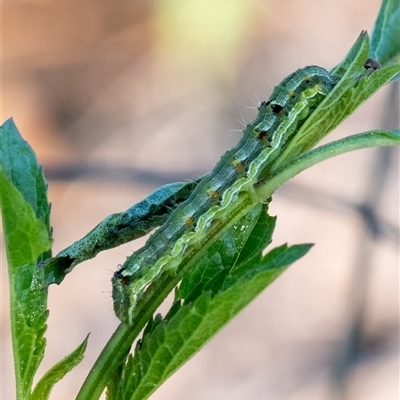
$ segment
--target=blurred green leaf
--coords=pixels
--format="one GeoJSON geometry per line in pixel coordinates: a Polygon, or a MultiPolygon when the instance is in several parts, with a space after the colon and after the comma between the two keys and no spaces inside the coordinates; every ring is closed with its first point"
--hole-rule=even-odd
{"type": "Polygon", "coordinates": [[[225,0],[194,0],[179,2],[172,0],[156,0],[155,5],[155,37],[156,51],[160,62],[172,63],[180,68],[189,68],[194,74],[198,72],[202,74],[218,74],[224,78],[232,78],[231,67],[241,55],[240,50],[251,32],[248,27],[257,11],[255,0],[249,0],[245,2],[225,0]]]}
{"type": "Polygon", "coordinates": [[[399,0],[383,0],[376,20],[371,38],[371,48],[370,57],[378,61],[383,65],[387,64],[395,58],[400,57],[400,4],[399,0]]]}

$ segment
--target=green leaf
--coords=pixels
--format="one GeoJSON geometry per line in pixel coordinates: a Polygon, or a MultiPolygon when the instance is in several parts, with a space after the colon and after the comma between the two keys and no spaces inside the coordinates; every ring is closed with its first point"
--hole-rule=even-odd
{"type": "Polygon", "coordinates": [[[4,172],[2,165],[0,165],[1,206],[3,219],[3,227],[7,253],[7,257],[10,269],[14,272],[18,268],[27,263],[34,263],[41,254],[48,250],[51,244],[49,240],[48,232],[42,220],[38,220],[32,207],[18,190],[7,178],[4,172]]]}
{"type": "Polygon", "coordinates": [[[331,75],[338,81],[344,77],[347,73],[347,76],[351,75],[361,69],[362,66],[368,56],[370,46],[369,41],[368,35],[366,31],[362,31],[361,33],[342,61],[335,67],[330,71],[331,75]]]}
{"type": "Polygon", "coordinates": [[[35,154],[30,147],[21,137],[12,120],[8,120],[0,129],[0,141],[1,147],[0,162],[1,198],[2,216],[10,285],[11,328],[18,399],[29,399],[33,378],[43,357],[46,342],[43,336],[46,330],[47,310],[47,292],[44,288],[44,274],[42,268],[37,268],[37,261],[48,257],[51,244],[49,219],[50,207],[47,201],[46,186],[42,171],[37,162],[35,154]]]}
{"type": "Polygon", "coordinates": [[[124,371],[117,398],[122,400],[145,399],[177,369],[191,357],[240,311],[284,271],[286,267],[309,251],[310,245],[293,246],[289,248],[285,245],[273,250],[263,258],[261,254],[265,244],[270,242],[276,219],[266,215],[265,208],[260,213],[261,207],[257,206],[250,215],[246,216],[238,225],[228,231],[220,241],[210,247],[206,256],[199,261],[196,269],[184,277],[177,295],[183,299],[174,303],[174,313],[169,313],[143,339],[141,345],[136,348],[134,357],[130,356],[124,371]]]}
{"type": "Polygon", "coordinates": [[[43,270],[36,268],[36,260],[40,255],[48,250],[51,245],[46,227],[41,220],[37,219],[31,205],[24,199],[22,195],[9,181],[1,170],[0,175],[2,217],[10,280],[11,318],[16,375],[19,383],[20,396],[29,393],[33,377],[43,357],[45,345],[44,333],[46,329],[47,309],[46,311],[47,294],[41,283],[43,279],[43,270]]]}
{"type": "MultiPolygon", "coordinates": [[[[113,400],[117,399],[118,395],[118,391],[120,378],[122,374],[123,369],[123,365],[119,365],[116,369],[114,374],[113,375],[113,376],[109,381],[107,385],[106,392],[106,400],[113,400]]],[[[98,396],[95,397],[98,398],[98,396]]]]}
{"type": "Polygon", "coordinates": [[[37,384],[31,396],[31,400],[47,400],[54,385],[66,375],[70,371],[77,365],[80,363],[84,356],[87,345],[89,335],[87,335],[83,342],[71,353],[62,360],[53,366],[41,379],[37,384]]]}
{"type": "Polygon", "coordinates": [[[378,61],[383,65],[400,56],[400,2],[397,0],[383,0],[374,27],[371,39],[371,48],[370,57],[378,61]]]}
{"type": "Polygon", "coordinates": [[[37,218],[43,221],[48,231],[49,235],[51,234],[50,221],[50,205],[47,199],[47,186],[42,169],[38,163],[34,152],[30,146],[21,136],[12,119],[8,119],[0,128],[0,163],[4,168],[4,172],[9,180],[21,193],[25,199],[32,207],[36,214],[37,218]]]}
{"type": "Polygon", "coordinates": [[[243,246],[236,261],[235,260],[236,265],[241,265],[243,262],[251,260],[260,261],[262,254],[261,255],[262,250],[268,246],[272,241],[272,236],[275,229],[277,217],[268,216],[267,209],[263,209],[259,215],[256,224],[253,229],[249,229],[249,234],[245,244],[243,246]]]}
{"type": "MultiPolygon", "coordinates": [[[[231,269],[233,264],[240,258],[241,253],[254,255],[254,253],[259,256],[260,253],[258,248],[254,249],[254,245],[260,244],[257,234],[261,235],[260,228],[253,235],[253,231],[260,216],[261,206],[259,203],[249,214],[244,217],[238,225],[233,228],[208,250],[206,254],[189,273],[185,274],[183,278],[176,296],[177,299],[183,299],[190,301],[201,293],[210,290],[214,293],[218,292],[231,269]],[[244,249],[245,244],[251,244],[250,249],[244,249]],[[251,243],[250,237],[255,240],[251,243]]],[[[268,232],[268,241],[273,232],[268,232]]],[[[270,217],[274,222],[275,218],[270,217]]],[[[263,222],[266,218],[262,218],[263,222]]]]}
{"type": "Polygon", "coordinates": [[[268,216],[265,210],[262,212],[261,204],[257,204],[252,211],[241,220],[240,224],[236,225],[215,244],[208,250],[206,255],[198,262],[196,267],[184,276],[179,287],[176,298],[183,299],[187,302],[191,301],[200,294],[207,291],[214,293],[218,293],[221,289],[227,276],[231,271],[233,265],[239,265],[244,261],[253,260],[257,263],[261,258],[261,251],[270,243],[275,226],[276,221],[276,217],[268,216]]]}

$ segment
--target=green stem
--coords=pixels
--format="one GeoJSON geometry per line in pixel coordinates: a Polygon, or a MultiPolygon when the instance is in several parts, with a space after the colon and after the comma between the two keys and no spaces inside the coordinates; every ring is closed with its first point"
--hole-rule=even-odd
{"type": "Polygon", "coordinates": [[[287,181],[303,171],[318,163],[328,159],[348,152],[365,148],[388,146],[400,146],[400,130],[389,131],[381,130],[375,130],[350,136],[340,140],[332,142],[309,151],[303,154],[287,164],[275,171],[273,175],[266,180],[259,183],[257,190],[257,194],[262,198],[266,198],[271,195],[274,191],[287,181]]]}
{"type": "MultiPolygon", "coordinates": [[[[14,361],[14,368],[16,388],[16,400],[25,400],[29,398],[29,391],[24,390],[24,382],[23,375],[21,369],[22,364],[18,347],[18,335],[20,334],[20,330],[18,330],[18,318],[20,318],[20,313],[18,313],[17,300],[15,290],[15,275],[9,267],[9,276],[10,298],[10,316],[11,332],[12,346],[14,361]]],[[[31,388],[31,384],[28,387],[29,390],[31,388]]]]}
{"type": "Polygon", "coordinates": [[[102,351],[88,375],[79,392],[76,400],[94,400],[99,398],[110,380],[116,369],[125,359],[131,347],[133,342],[138,336],[146,324],[159,306],[180,280],[180,276],[171,277],[167,274],[163,274],[148,290],[142,300],[138,305],[136,317],[131,326],[122,322],[112,336],[102,351]]]}
{"type": "Polygon", "coordinates": [[[77,396],[76,400],[91,400],[98,399],[101,395],[104,389],[115,370],[125,358],[132,342],[128,340],[134,333],[135,329],[123,323],[121,323],[108,342],[102,351],[102,352],[90,371],[77,396]]]}

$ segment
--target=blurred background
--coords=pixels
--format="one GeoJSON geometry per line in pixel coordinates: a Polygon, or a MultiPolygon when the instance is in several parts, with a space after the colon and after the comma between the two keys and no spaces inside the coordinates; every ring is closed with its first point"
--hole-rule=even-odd
{"type": "MultiPolygon", "coordinates": [[[[371,31],[381,0],[290,1],[274,0],[233,0],[29,1],[3,0],[3,37],[2,122],[11,117],[37,154],[49,184],[55,254],[79,238],[109,214],[125,210],[163,183],[196,178],[211,170],[222,154],[238,142],[243,125],[255,118],[257,103],[268,97],[277,83],[299,67],[315,64],[331,69],[342,59],[363,28],[371,31]]],[[[275,193],[270,212],[279,217],[273,245],[311,242],[316,244],[306,256],[289,269],[151,397],[156,400],[291,399],[398,399],[399,267],[399,180],[398,149],[370,149],[348,154],[316,166],[291,181],[275,193]]],[[[112,308],[110,280],[113,272],[145,240],[136,241],[105,253],[77,267],[60,286],[49,287],[48,348],[38,377],[71,351],[91,332],[85,360],[54,388],[52,399],[73,399],[95,359],[118,324],[112,308]]],[[[386,113],[399,99],[388,85],[329,136],[331,140],[375,128],[398,126],[398,115],[386,113]]],[[[2,253],[2,398],[15,398],[9,325],[7,280],[5,258],[2,253]]]]}

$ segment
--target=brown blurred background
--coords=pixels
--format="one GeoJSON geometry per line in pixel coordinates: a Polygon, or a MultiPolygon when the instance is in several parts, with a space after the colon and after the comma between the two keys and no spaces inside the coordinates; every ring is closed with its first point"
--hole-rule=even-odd
{"type": "MultiPolygon", "coordinates": [[[[85,234],[108,214],[126,209],[163,183],[196,177],[212,169],[222,153],[238,142],[243,124],[255,118],[257,102],[268,97],[274,85],[295,69],[312,63],[330,69],[341,60],[362,29],[371,30],[381,1],[341,0],[319,1],[245,0],[61,1],[3,1],[3,53],[2,122],[12,116],[23,137],[34,147],[49,182],[55,254],[85,234]]],[[[399,183],[398,150],[359,151],[326,162],[303,173],[276,193],[270,211],[279,218],[273,245],[316,242],[310,253],[294,265],[174,376],[151,398],[161,400],[286,399],[375,399],[398,399],[399,259],[399,183]]],[[[73,399],[92,364],[118,323],[112,309],[110,279],[115,268],[144,241],[137,241],[105,253],[79,267],[59,286],[50,287],[47,353],[38,377],[72,350],[91,332],[85,360],[54,388],[52,399],[73,399]]],[[[386,113],[391,89],[387,86],[331,135],[329,140],[391,124],[386,113]]],[[[6,267],[2,254],[2,398],[15,398],[9,325],[6,267]]]]}

